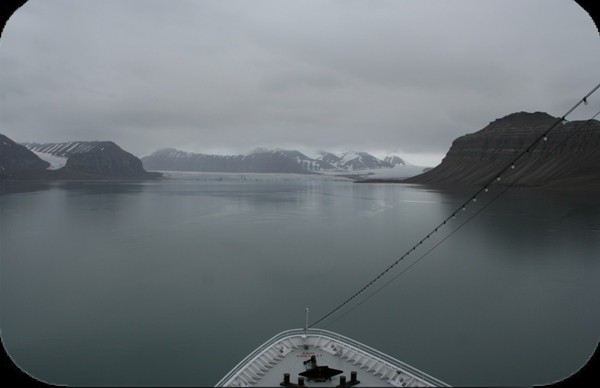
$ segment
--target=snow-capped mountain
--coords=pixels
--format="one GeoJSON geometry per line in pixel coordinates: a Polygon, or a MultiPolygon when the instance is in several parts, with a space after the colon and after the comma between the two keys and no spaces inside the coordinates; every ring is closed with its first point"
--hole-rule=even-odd
{"type": "Polygon", "coordinates": [[[37,144],[39,143],[21,143],[31,151],[44,154],[49,154],[58,157],[68,158],[74,154],[88,152],[104,147],[109,146],[109,143],[115,144],[107,141],[74,141],[70,142],[37,144]]]}
{"type": "Polygon", "coordinates": [[[336,167],[341,158],[338,156],[332,153],[324,151],[319,151],[316,159],[319,160],[323,161],[330,164],[336,167]]]}
{"type": "Polygon", "coordinates": [[[345,170],[364,170],[373,169],[392,168],[396,166],[404,166],[409,164],[397,155],[388,155],[382,160],[368,153],[351,151],[336,155],[330,152],[324,151],[319,151],[317,159],[325,161],[333,165],[338,169],[345,170]]]}
{"type": "Polygon", "coordinates": [[[159,150],[148,156],[141,158],[144,165],[148,170],[169,171],[227,172],[294,173],[311,173],[335,168],[334,166],[322,161],[310,158],[298,151],[277,149],[275,150],[257,149],[246,155],[212,155],[182,151],[171,148],[159,150]]]}
{"type": "Polygon", "coordinates": [[[384,158],[383,161],[393,166],[404,166],[409,164],[401,158],[395,155],[389,155],[384,158]]]}
{"type": "Polygon", "coordinates": [[[48,169],[54,170],[65,166],[69,158],[74,155],[96,151],[102,151],[106,148],[118,147],[113,142],[105,141],[70,141],[72,142],[52,143],[46,143],[42,144],[36,143],[23,143],[21,144],[42,159],[50,163],[50,167],[48,169]]]}
{"type": "Polygon", "coordinates": [[[141,161],[130,153],[125,151],[112,141],[74,141],[59,143],[23,143],[22,145],[41,159],[47,161],[50,165],[49,170],[56,170],[62,174],[88,174],[92,177],[100,176],[118,178],[148,178],[157,177],[157,174],[150,174],[143,169],[141,161]]]}
{"type": "Polygon", "coordinates": [[[367,169],[388,168],[393,167],[391,164],[381,160],[365,152],[357,152],[351,151],[343,154],[337,164],[338,167],[347,170],[363,170],[367,169]]]}
{"type": "Polygon", "coordinates": [[[296,162],[302,169],[313,172],[317,172],[323,170],[329,170],[335,168],[335,166],[325,161],[311,158],[300,152],[295,150],[285,150],[277,148],[273,150],[264,150],[261,154],[269,154],[291,160],[295,160],[296,162]]]}
{"type": "Polygon", "coordinates": [[[258,148],[245,155],[215,155],[187,152],[171,148],[165,148],[157,151],[150,155],[143,157],[142,161],[146,169],[157,171],[178,171],[221,172],[304,173],[341,172],[387,168],[391,168],[397,165],[403,165],[404,161],[398,157],[390,162],[381,160],[365,152],[347,152],[340,155],[336,155],[330,152],[322,151],[318,152],[317,157],[312,158],[296,150],[272,149],[258,148]]]}

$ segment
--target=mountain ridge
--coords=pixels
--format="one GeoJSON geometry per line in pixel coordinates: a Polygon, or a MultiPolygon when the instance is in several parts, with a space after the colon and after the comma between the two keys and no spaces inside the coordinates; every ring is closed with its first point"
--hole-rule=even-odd
{"type": "Polygon", "coordinates": [[[520,154],[526,152],[515,164],[515,168],[507,171],[496,184],[536,187],[581,187],[600,188],[600,122],[594,119],[578,132],[574,132],[586,122],[578,121],[565,122],[544,112],[516,112],[495,120],[480,130],[456,138],[441,163],[434,168],[422,174],[401,181],[405,183],[412,183],[442,185],[482,185],[494,179],[504,167],[520,154]],[[544,141],[537,143],[533,148],[529,145],[554,125],[555,126],[544,141]]]}
{"type": "Polygon", "coordinates": [[[121,180],[154,179],[160,177],[159,173],[149,172],[144,169],[140,160],[111,141],[76,141],[60,143],[28,143],[18,144],[4,135],[0,135],[0,178],[7,180],[121,180]],[[43,157],[51,157],[54,162],[58,161],[58,165],[45,161],[43,157]]]}
{"type": "Polygon", "coordinates": [[[317,158],[312,158],[299,151],[279,149],[269,150],[265,148],[258,148],[247,154],[231,155],[214,155],[182,151],[174,148],[163,148],[141,158],[145,168],[149,170],[168,171],[224,172],[291,173],[302,173],[307,174],[336,171],[341,172],[382,168],[392,168],[397,165],[407,165],[399,156],[391,156],[389,161],[381,160],[365,152],[346,152],[339,156],[326,151],[319,151],[317,158]]]}
{"type": "Polygon", "coordinates": [[[15,142],[11,139],[0,133],[0,179],[10,179],[20,175],[31,172],[35,173],[47,169],[51,164],[43,160],[25,147],[15,142]]]}

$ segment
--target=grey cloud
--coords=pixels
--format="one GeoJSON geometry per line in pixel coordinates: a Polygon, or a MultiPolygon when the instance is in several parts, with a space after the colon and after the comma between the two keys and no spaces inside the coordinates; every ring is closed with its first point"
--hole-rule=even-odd
{"type": "Polygon", "coordinates": [[[542,110],[558,116],[597,81],[594,69],[600,58],[598,35],[590,18],[576,3],[553,0],[518,2],[494,1],[281,1],[166,1],[128,0],[92,2],[52,0],[27,3],[7,24],[0,46],[0,120],[4,132],[18,141],[50,141],[111,139],[137,154],[165,146],[186,146],[188,150],[228,149],[240,153],[261,145],[312,149],[341,148],[363,150],[395,149],[409,153],[445,153],[454,137],[479,129],[498,117],[520,110],[542,110]]]}

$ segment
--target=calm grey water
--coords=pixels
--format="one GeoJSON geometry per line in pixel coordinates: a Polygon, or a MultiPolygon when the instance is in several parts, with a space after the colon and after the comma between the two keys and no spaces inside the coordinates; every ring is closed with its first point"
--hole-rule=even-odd
{"type": "MultiPolygon", "coordinates": [[[[272,180],[177,180],[141,183],[65,183],[4,186],[0,201],[1,292],[1,331],[4,348],[22,369],[41,380],[58,384],[85,385],[213,385],[251,350],[280,331],[303,326],[305,306],[310,308],[312,322],[328,312],[378,274],[453,211],[470,193],[427,190],[416,186],[309,180],[282,180],[275,176],[272,180]]],[[[600,317],[600,200],[597,194],[511,190],[398,279],[353,310],[346,309],[319,325],[370,345],[453,385],[527,385],[553,382],[572,374],[587,361],[599,340],[600,317]]],[[[382,280],[383,285],[453,229],[449,226],[382,280]]],[[[485,203],[484,196],[455,221],[455,225],[485,203]]]]}

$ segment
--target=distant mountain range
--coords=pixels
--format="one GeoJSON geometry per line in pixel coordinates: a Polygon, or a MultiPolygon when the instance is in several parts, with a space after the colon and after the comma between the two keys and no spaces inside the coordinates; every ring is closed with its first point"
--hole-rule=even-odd
{"type": "Polygon", "coordinates": [[[19,144],[0,134],[0,178],[4,180],[101,179],[154,179],[162,174],[145,171],[194,171],[201,172],[331,174],[357,179],[375,178],[379,181],[459,186],[485,184],[493,180],[506,165],[524,151],[528,151],[517,162],[514,169],[508,169],[497,184],[515,184],[521,186],[587,188],[600,189],[600,122],[596,120],[564,122],[543,112],[517,112],[493,121],[483,129],[455,139],[441,164],[429,170],[410,165],[401,158],[393,155],[379,159],[365,152],[347,152],[340,154],[322,151],[312,158],[296,150],[268,149],[260,148],[246,155],[212,155],[186,152],[170,148],[161,149],[140,160],[111,141],[81,141],[43,144],[31,143],[19,144]],[[554,125],[548,138],[532,147],[531,143],[554,125]]]}
{"type": "Polygon", "coordinates": [[[284,150],[280,149],[270,150],[262,148],[257,149],[246,155],[214,155],[186,152],[171,148],[167,148],[159,150],[148,156],[141,158],[144,167],[149,170],[162,171],[230,172],[279,173],[295,173],[306,174],[330,171],[345,172],[372,169],[388,168],[408,164],[398,156],[390,156],[383,161],[365,152],[348,152],[338,155],[329,152],[321,151],[316,158],[311,158],[296,150],[284,150]]]}
{"type": "Polygon", "coordinates": [[[0,178],[16,180],[113,180],[148,179],[158,178],[161,174],[157,173],[147,172],[138,158],[127,152],[111,141],[80,141],[60,143],[48,143],[44,144],[32,143],[18,144],[4,135],[0,135],[0,178]]]}
{"type": "Polygon", "coordinates": [[[160,173],[146,171],[183,171],[237,173],[286,173],[309,174],[330,173],[350,176],[352,172],[389,168],[408,165],[403,159],[393,155],[381,160],[365,152],[348,152],[338,155],[323,151],[313,158],[307,156],[299,151],[278,149],[271,150],[259,148],[246,155],[212,155],[185,152],[171,148],[161,149],[148,156],[139,159],[110,141],[77,141],[57,143],[28,143],[18,144],[4,135],[0,135],[0,178],[14,180],[53,180],[102,179],[151,179],[159,177],[160,173]]]}
{"type": "Polygon", "coordinates": [[[397,166],[407,165],[408,163],[401,158],[395,155],[391,155],[386,157],[382,160],[375,157],[365,152],[353,152],[355,151],[346,152],[338,156],[329,152],[321,151],[317,159],[326,161],[334,166],[336,169],[350,171],[370,169],[391,168],[397,166]]]}

